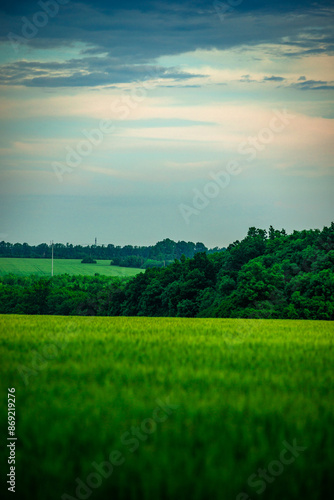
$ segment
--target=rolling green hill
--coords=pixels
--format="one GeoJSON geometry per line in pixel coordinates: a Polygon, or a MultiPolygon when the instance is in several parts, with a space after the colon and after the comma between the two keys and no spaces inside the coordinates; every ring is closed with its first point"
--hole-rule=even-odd
{"type": "MultiPolygon", "coordinates": [[[[81,264],[81,260],[73,259],[54,259],[54,275],[63,274],[67,273],[71,275],[82,275],[93,276],[97,273],[107,276],[114,277],[124,277],[133,276],[143,271],[139,269],[114,266],[110,266],[110,260],[102,260],[97,262],[97,264],[81,264]]],[[[39,276],[47,277],[51,276],[51,259],[10,258],[0,258],[0,276],[10,273],[20,276],[26,276],[32,274],[36,274],[39,276]]]]}

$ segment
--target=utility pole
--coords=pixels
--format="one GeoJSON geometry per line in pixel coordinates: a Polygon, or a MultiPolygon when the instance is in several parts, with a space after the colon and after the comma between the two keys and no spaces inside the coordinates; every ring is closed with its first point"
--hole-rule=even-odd
{"type": "Polygon", "coordinates": [[[52,247],[52,258],[51,273],[52,278],[53,276],[53,261],[54,255],[53,246],[54,244],[53,239],[51,243],[52,247]]]}

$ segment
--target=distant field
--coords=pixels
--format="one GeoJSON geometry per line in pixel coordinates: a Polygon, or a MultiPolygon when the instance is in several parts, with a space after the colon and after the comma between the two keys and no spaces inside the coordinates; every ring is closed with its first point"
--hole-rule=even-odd
{"type": "MultiPolygon", "coordinates": [[[[132,276],[144,271],[140,269],[119,267],[115,266],[110,266],[110,260],[105,260],[97,261],[97,264],[81,264],[81,260],[75,259],[54,259],[54,275],[67,273],[71,275],[82,275],[93,276],[96,272],[102,275],[122,277],[127,276],[132,276]]],[[[36,274],[40,276],[51,276],[51,259],[10,258],[0,258],[0,276],[10,273],[17,275],[24,276],[32,274],[36,274]]]]}
{"type": "MultiPolygon", "coordinates": [[[[257,500],[321,500],[332,497],[334,461],[334,394],[333,379],[334,332],[332,322],[220,319],[48,317],[47,316],[0,316],[0,388],[3,402],[0,415],[5,429],[7,388],[16,389],[17,497],[21,500],[84,500],[152,500],[257,500]]],[[[7,465],[8,448],[3,444],[0,449],[1,458],[7,465]]]]}

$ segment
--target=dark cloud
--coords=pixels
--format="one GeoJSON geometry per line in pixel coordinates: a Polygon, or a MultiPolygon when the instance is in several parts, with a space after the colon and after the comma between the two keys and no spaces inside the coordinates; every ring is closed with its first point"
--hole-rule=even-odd
{"type": "MultiPolygon", "coordinates": [[[[168,10],[176,12],[190,11],[205,12],[211,11],[215,9],[225,10],[224,4],[228,5],[230,13],[237,9],[240,12],[252,12],[256,13],[260,11],[273,12],[292,12],[310,10],[322,10],[332,7],[332,0],[318,0],[316,3],[312,0],[281,0],[278,2],[271,2],[267,0],[240,0],[239,4],[236,2],[221,1],[213,2],[208,2],[204,0],[172,1],[167,2],[148,0],[128,0],[122,4],[119,0],[69,0],[68,4],[74,4],[78,9],[82,5],[93,6],[106,14],[111,14],[120,10],[136,10],[140,9],[143,12],[149,12],[159,10],[168,10]]],[[[2,0],[1,5],[1,11],[11,15],[24,15],[31,14],[40,8],[39,3],[28,0],[2,0]]],[[[66,8],[63,4],[62,8],[66,8]]]]}
{"type": "Polygon", "coordinates": [[[277,76],[272,76],[270,77],[264,77],[263,81],[270,81],[277,82],[281,82],[285,80],[285,78],[277,76]]]}
{"type": "MultiPolygon", "coordinates": [[[[262,44],[282,44],[291,46],[291,51],[286,51],[286,56],[293,57],[331,52],[334,48],[331,20],[326,9],[331,2],[318,2],[315,8],[312,1],[290,2],[244,1],[230,11],[227,18],[222,22],[214,3],[201,1],[162,3],[147,1],[140,2],[128,1],[124,3],[104,0],[76,2],[72,1],[60,7],[57,15],[49,19],[46,25],[34,30],[27,28],[27,21],[22,21],[22,15],[32,24],[36,12],[41,9],[41,4],[21,1],[13,3],[2,2],[2,8],[4,12],[0,40],[8,42],[8,33],[21,37],[23,42],[34,48],[42,49],[61,48],[72,48],[78,41],[86,46],[80,54],[81,58],[62,63],[53,62],[54,67],[24,66],[22,60],[19,67],[3,67],[2,81],[36,86],[101,85],[135,81],[145,77],[143,66],[156,66],[158,57],[191,52],[197,49],[225,49],[262,44]],[[29,39],[23,37],[25,32],[34,33],[29,39]],[[65,75],[54,74],[57,71],[66,71],[65,75]],[[48,75],[40,72],[50,71],[48,75]]],[[[189,75],[174,70],[174,75],[169,78],[186,79],[189,75]]],[[[20,43],[13,46],[15,56],[20,59],[20,43]]],[[[283,81],[266,76],[266,81],[283,81]]]]}
{"type": "MultiPolygon", "coordinates": [[[[329,53],[333,54],[334,52],[334,45],[331,43],[325,45],[320,48],[308,49],[303,49],[302,46],[296,50],[287,51],[282,53],[283,56],[288,57],[298,58],[308,56],[315,55],[319,55],[329,53]]],[[[321,44],[321,40],[319,40],[319,44],[321,44]]],[[[297,42],[295,45],[299,45],[297,42]]]]}
{"type": "Polygon", "coordinates": [[[317,80],[306,80],[300,81],[300,78],[297,83],[290,85],[293,87],[302,90],[330,90],[334,89],[334,86],[332,81],[329,82],[320,80],[316,81],[317,80]]]}
{"type": "Polygon", "coordinates": [[[316,80],[306,80],[306,77],[302,76],[296,82],[292,83],[288,83],[287,78],[277,76],[265,77],[261,80],[250,79],[250,75],[243,75],[238,81],[242,83],[263,83],[270,82],[283,83],[283,87],[290,87],[294,88],[298,90],[330,90],[334,88],[333,85],[334,82],[330,81],[316,80]]]}
{"type": "Polygon", "coordinates": [[[57,62],[19,61],[11,64],[3,65],[0,77],[0,84],[23,85],[27,86],[46,87],[89,86],[108,85],[122,83],[127,83],[152,79],[160,79],[162,80],[171,79],[179,81],[202,77],[200,74],[187,73],[177,68],[165,68],[160,66],[140,65],[138,66],[113,64],[109,57],[94,58],[93,57],[82,59],[72,59],[62,63],[57,62]],[[63,73],[60,77],[59,73],[63,73]]]}

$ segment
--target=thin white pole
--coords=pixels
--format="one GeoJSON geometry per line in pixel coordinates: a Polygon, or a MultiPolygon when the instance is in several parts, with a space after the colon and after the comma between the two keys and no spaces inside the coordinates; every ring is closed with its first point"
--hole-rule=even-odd
{"type": "Polygon", "coordinates": [[[51,275],[53,278],[53,239],[52,242],[52,262],[51,275]]]}

